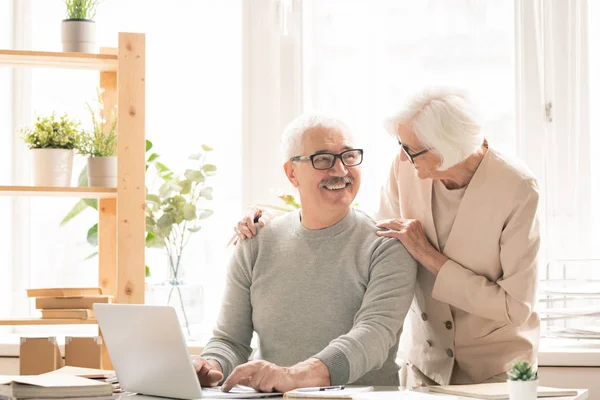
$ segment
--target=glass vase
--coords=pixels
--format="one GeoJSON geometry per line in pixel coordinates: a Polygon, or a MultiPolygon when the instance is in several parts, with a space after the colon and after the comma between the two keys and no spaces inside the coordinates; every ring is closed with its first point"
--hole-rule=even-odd
{"type": "Polygon", "coordinates": [[[204,289],[202,284],[189,280],[185,278],[185,271],[181,254],[167,254],[167,258],[168,278],[151,285],[151,299],[150,303],[157,305],[168,305],[173,307],[177,314],[184,335],[189,339],[194,337],[204,317],[204,289]]]}

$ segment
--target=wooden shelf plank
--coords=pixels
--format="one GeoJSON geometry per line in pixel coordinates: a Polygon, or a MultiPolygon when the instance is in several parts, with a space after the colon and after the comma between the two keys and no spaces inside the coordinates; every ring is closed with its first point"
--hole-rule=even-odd
{"type": "Polygon", "coordinates": [[[0,326],[13,325],[63,325],[86,324],[97,324],[97,319],[52,319],[30,318],[17,318],[15,319],[0,320],[0,326]]]}
{"type": "Polygon", "coordinates": [[[7,196],[41,196],[64,197],[93,198],[117,198],[117,188],[85,187],[47,187],[25,186],[0,186],[0,195],[7,196]]]}
{"type": "Polygon", "coordinates": [[[78,69],[101,71],[111,71],[116,72],[118,67],[118,56],[113,54],[92,54],[82,53],[52,52],[21,50],[0,50],[0,65],[11,66],[34,67],[46,67],[55,68],[78,69]]]}

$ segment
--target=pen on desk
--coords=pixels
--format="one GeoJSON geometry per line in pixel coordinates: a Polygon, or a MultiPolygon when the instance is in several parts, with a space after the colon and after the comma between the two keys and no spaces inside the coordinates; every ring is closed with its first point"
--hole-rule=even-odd
{"type": "Polygon", "coordinates": [[[314,387],[310,387],[300,388],[296,389],[296,391],[303,392],[322,391],[335,390],[342,390],[346,387],[343,385],[336,385],[338,386],[334,386],[314,387]]]}

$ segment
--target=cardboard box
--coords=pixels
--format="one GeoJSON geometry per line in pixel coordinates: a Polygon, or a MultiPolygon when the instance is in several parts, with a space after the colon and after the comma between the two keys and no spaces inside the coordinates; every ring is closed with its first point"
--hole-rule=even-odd
{"type": "Polygon", "coordinates": [[[21,337],[20,344],[20,353],[19,357],[20,371],[20,375],[36,375],[56,370],[63,367],[63,360],[55,337],[29,338],[25,337],[21,337]]]}
{"type": "Polygon", "coordinates": [[[94,337],[65,337],[65,365],[69,366],[99,369],[102,369],[102,339],[99,335],[94,337]]]}

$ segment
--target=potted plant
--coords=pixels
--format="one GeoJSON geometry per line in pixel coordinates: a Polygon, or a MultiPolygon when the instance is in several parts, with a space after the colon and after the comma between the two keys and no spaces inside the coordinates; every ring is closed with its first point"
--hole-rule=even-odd
{"type": "Polygon", "coordinates": [[[509,400],[533,400],[537,399],[537,392],[538,380],[537,373],[527,361],[516,361],[513,365],[508,374],[509,400]]]}
{"type": "Polygon", "coordinates": [[[212,187],[207,185],[207,179],[216,173],[216,165],[205,163],[207,153],[213,150],[204,144],[201,152],[188,156],[195,167],[185,170],[183,176],[176,176],[170,169],[160,162],[153,162],[156,168],[157,176],[157,190],[148,192],[146,199],[146,246],[164,249],[166,256],[169,275],[167,280],[156,285],[152,290],[157,293],[155,300],[166,295],[164,300],[158,300],[174,306],[186,331],[190,335],[190,321],[186,308],[189,304],[197,306],[198,310],[193,313],[199,320],[202,312],[202,287],[185,281],[184,276],[185,265],[182,261],[182,256],[192,234],[200,230],[202,222],[213,214],[212,210],[206,207],[206,201],[212,200],[212,187]]]}
{"type": "Polygon", "coordinates": [[[64,52],[73,52],[94,53],[97,51],[96,42],[96,28],[94,20],[99,0],[65,0],[66,10],[66,14],[65,18],[62,22],[62,47],[64,52]]]}
{"type": "Polygon", "coordinates": [[[46,117],[38,116],[33,127],[27,127],[21,130],[22,138],[29,148],[32,156],[32,177],[34,186],[59,186],[68,187],[71,183],[73,154],[79,143],[81,137],[79,122],[70,120],[65,113],[57,120],[55,113],[46,117]]]}
{"type": "Polygon", "coordinates": [[[80,154],[88,156],[87,161],[87,166],[88,186],[93,187],[117,187],[117,160],[116,156],[117,148],[117,119],[114,110],[110,112],[110,121],[107,121],[104,117],[106,113],[104,109],[101,93],[98,91],[97,101],[99,106],[97,111],[93,109],[91,105],[87,102],[87,107],[91,115],[92,125],[92,131],[83,133],[78,148],[80,154]]]}

